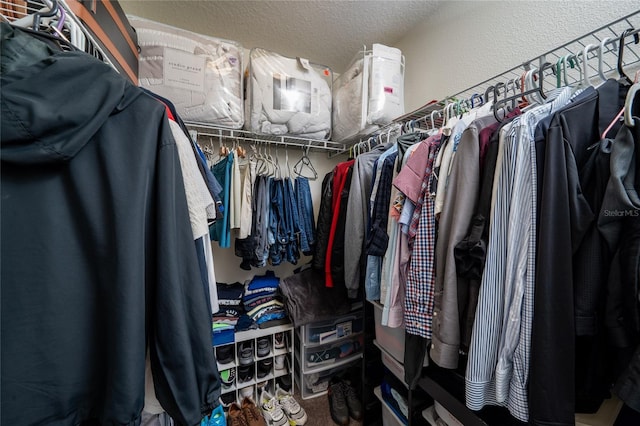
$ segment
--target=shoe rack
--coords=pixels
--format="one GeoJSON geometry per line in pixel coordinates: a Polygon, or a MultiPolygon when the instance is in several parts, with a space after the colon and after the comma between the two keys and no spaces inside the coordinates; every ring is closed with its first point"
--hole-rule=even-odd
{"type": "Polygon", "coordinates": [[[244,396],[248,396],[257,402],[262,386],[268,386],[271,390],[275,389],[276,382],[289,381],[292,391],[294,384],[293,361],[293,327],[291,323],[262,329],[249,330],[235,333],[235,341],[231,343],[218,345],[215,346],[217,360],[219,351],[227,351],[232,348],[232,359],[228,362],[223,363],[216,361],[221,377],[228,371],[236,378],[227,386],[223,381],[221,392],[222,400],[230,402],[232,394],[234,399],[240,404],[244,396]],[[269,353],[258,355],[258,343],[266,338],[269,342],[269,353]],[[241,355],[240,350],[251,345],[250,359],[241,355]],[[283,348],[276,348],[276,337],[278,333],[282,335],[283,348]],[[261,366],[268,365],[272,365],[266,373],[264,367],[261,371],[261,366]]]}

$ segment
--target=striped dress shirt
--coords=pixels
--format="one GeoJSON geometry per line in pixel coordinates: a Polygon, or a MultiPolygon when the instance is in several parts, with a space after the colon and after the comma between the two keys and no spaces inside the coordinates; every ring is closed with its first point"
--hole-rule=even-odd
{"type": "Polygon", "coordinates": [[[466,405],[473,410],[481,410],[486,404],[501,405],[496,398],[494,373],[498,355],[499,341],[502,330],[505,264],[506,257],[508,216],[510,206],[514,164],[513,145],[515,141],[515,133],[520,117],[516,117],[512,122],[501,128],[498,159],[495,172],[489,236],[484,272],[482,278],[468,358],[466,374],[466,405]]]}
{"type": "MultiPolygon", "coordinates": [[[[535,284],[536,218],[537,183],[535,149],[535,129],[539,121],[568,103],[571,95],[571,89],[565,88],[552,103],[543,105],[528,111],[515,121],[509,133],[512,151],[508,157],[512,163],[510,178],[508,182],[512,182],[508,212],[503,212],[502,222],[506,227],[496,231],[506,234],[506,248],[504,260],[504,278],[502,318],[494,318],[493,322],[501,321],[501,325],[496,331],[499,335],[494,381],[496,395],[490,394],[484,403],[506,405],[513,416],[522,421],[528,421],[527,385],[528,381],[534,288],[535,284]]],[[[491,297],[488,290],[484,297],[500,304],[500,299],[491,297]]],[[[471,353],[467,371],[468,381],[472,362],[471,353]]],[[[474,362],[484,354],[475,350],[474,362]]],[[[476,327],[474,323],[474,337],[472,337],[472,348],[475,341],[476,327]]],[[[499,193],[503,187],[497,187],[498,197],[503,198],[499,193]]],[[[491,375],[491,371],[483,373],[485,378],[491,375]]],[[[476,321],[482,321],[482,317],[476,316],[476,321]]],[[[492,218],[492,226],[490,237],[494,231],[492,218]]],[[[476,403],[483,399],[478,395],[476,403]]],[[[482,296],[485,275],[481,289],[482,296]]]]}

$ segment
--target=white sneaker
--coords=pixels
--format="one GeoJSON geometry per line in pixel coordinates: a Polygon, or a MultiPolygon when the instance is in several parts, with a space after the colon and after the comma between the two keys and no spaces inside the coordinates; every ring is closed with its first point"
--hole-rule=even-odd
{"type": "Polygon", "coordinates": [[[291,394],[283,391],[277,383],[275,395],[279,403],[287,417],[291,426],[300,426],[305,425],[308,419],[305,411],[298,403],[291,394]]]}
{"type": "Polygon", "coordinates": [[[260,396],[260,404],[263,415],[266,421],[268,426],[284,426],[288,424],[288,419],[283,412],[277,399],[272,395],[265,389],[263,389],[260,396]]]}
{"type": "Polygon", "coordinates": [[[241,397],[246,397],[254,399],[253,398],[253,392],[254,388],[252,386],[248,386],[250,387],[247,387],[240,389],[239,394],[240,392],[241,397]]]}
{"type": "Polygon", "coordinates": [[[281,370],[285,369],[285,355],[279,355],[274,358],[274,366],[275,370],[281,370]]]}

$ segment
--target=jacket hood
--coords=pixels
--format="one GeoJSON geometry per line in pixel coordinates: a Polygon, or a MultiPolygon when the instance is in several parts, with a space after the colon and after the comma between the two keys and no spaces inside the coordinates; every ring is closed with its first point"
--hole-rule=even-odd
{"type": "Polygon", "coordinates": [[[102,126],[109,116],[123,109],[143,93],[109,66],[82,52],[56,52],[34,37],[3,23],[0,27],[2,68],[0,77],[1,97],[1,108],[0,133],[1,137],[0,156],[2,162],[20,164],[41,164],[66,162],[76,156],[102,126]]]}

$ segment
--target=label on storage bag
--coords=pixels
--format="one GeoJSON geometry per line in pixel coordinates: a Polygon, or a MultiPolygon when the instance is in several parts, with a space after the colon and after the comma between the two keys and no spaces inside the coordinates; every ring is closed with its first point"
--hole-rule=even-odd
{"type": "Polygon", "coordinates": [[[163,69],[164,84],[171,87],[193,91],[204,92],[205,88],[204,82],[205,78],[205,67],[206,61],[204,57],[195,55],[170,48],[164,48],[163,69]]]}

